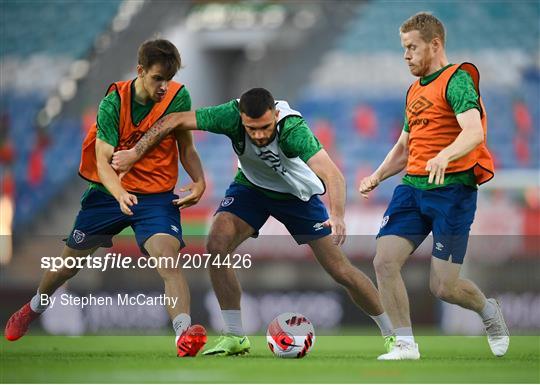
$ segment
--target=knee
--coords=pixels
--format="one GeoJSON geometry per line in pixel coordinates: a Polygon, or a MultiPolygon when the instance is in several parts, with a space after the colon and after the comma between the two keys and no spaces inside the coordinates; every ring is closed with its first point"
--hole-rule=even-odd
{"type": "Polygon", "coordinates": [[[174,257],[178,252],[176,248],[173,246],[162,245],[164,246],[155,249],[151,256],[156,259],[155,266],[156,270],[164,281],[175,280],[182,277],[181,270],[177,267],[175,267],[175,261],[174,257]]]}
{"type": "Polygon", "coordinates": [[[230,241],[225,237],[213,236],[209,236],[206,241],[206,247],[207,253],[211,254],[214,256],[218,254],[224,255],[228,252],[230,241]]]}
{"type": "Polygon", "coordinates": [[[381,277],[392,276],[399,273],[401,267],[397,261],[393,257],[386,254],[382,254],[378,253],[375,257],[373,263],[376,274],[381,277]]]}
{"type": "Polygon", "coordinates": [[[454,291],[452,287],[441,282],[430,282],[430,289],[433,295],[438,298],[444,301],[448,302],[452,302],[454,295],[454,291]]]}

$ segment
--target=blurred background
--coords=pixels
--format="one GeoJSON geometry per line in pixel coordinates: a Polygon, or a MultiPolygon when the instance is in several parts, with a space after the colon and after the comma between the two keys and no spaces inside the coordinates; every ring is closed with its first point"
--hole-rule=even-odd
{"type": "MultiPolygon", "coordinates": [[[[397,176],[383,183],[366,201],[357,194],[358,182],[376,168],[396,141],[402,129],[406,89],[414,79],[403,62],[398,30],[402,22],[417,11],[430,11],[444,22],[447,32],[447,53],[451,63],[472,62],[480,69],[482,94],[488,114],[488,144],[496,164],[496,178],[480,188],[478,207],[463,274],[475,280],[486,294],[500,298],[510,328],[515,332],[536,333],[540,330],[540,3],[536,1],[204,1],[127,0],[57,1],[3,0],[1,5],[0,188],[0,321],[5,322],[10,313],[31,298],[41,277],[40,257],[60,255],[63,238],[71,230],[86,183],[77,175],[82,139],[95,120],[97,105],[111,82],[135,78],[137,47],[145,40],[158,37],[170,39],[181,52],[183,67],[175,79],[186,85],[192,96],[193,109],[232,100],[251,87],[266,87],[301,113],[347,178],[347,221],[349,237],[343,249],[355,264],[374,279],[372,264],[377,230],[393,190],[401,179],[397,176]]],[[[369,324],[369,319],[354,307],[346,295],[324,272],[305,247],[296,247],[282,225],[270,219],[257,240],[249,240],[239,252],[252,254],[252,268],[237,271],[244,288],[243,304],[245,329],[249,334],[265,328],[268,321],[283,311],[299,311],[310,317],[317,327],[328,329],[369,324]]],[[[169,333],[168,318],[163,307],[88,307],[84,309],[66,306],[48,311],[41,319],[41,327],[49,334],[110,333],[169,333]]],[[[237,163],[227,137],[195,131],[194,136],[206,173],[208,188],[200,204],[182,212],[182,223],[188,246],[186,253],[204,252],[204,238],[212,215],[234,175],[237,163]]],[[[428,239],[405,266],[403,273],[409,292],[413,322],[449,333],[475,334],[483,330],[475,315],[437,301],[429,292],[428,279],[431,243],[428,239]]],[[[119,293],[160,293],[162,284],[156,272],[148,270],[103,272],[84,270],[62,290],[78,295],[115,295],[119,293]]],[[[205,269],[185,271],[192,289],[192,319],[219,331],[222,320],[205,269]]],[[[112,251],[132,256],[140,256],[129,228],[117,238],[112,251]]],[[[188,182],[183,173],[178,186],[188,182]]]]}

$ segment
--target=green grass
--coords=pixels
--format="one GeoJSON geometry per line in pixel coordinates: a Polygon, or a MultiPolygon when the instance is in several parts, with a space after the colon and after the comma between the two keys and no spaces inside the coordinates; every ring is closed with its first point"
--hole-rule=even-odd
{"type": "Polygon", "coordinates": [[[265,338],[260,336],[251,337],[252,354],[240,357],[216,357],[176,358],[172,337],[62,337],[28,336],[14,343],[1,340],[0,381],[4,383],[38,382],[43,383],[168,383],[361,383],[540,383],[540,337],[512,336],[510,350],[504,358],[492,357],[484,337],[457,337],[423,336],[416,337],[423,357],[419,362],[378,362],[375,357],[382,352],[382,341],[381,337],[361,336],[319,336],[312,351],[305,359],[293,360],[274,358],[266,346],[265,338]]]}

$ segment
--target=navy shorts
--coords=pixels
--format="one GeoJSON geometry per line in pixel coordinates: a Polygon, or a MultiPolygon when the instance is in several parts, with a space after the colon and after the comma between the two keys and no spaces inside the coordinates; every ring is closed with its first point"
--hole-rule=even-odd
{"type": "Polygon", "coordinates": [[[143,244],[153,235],[159,233],[170,234],[179,240],[182,247],[185,245],[182,239],[182,229],[180,223],[180,214],[178,209],[171,201],[179,197],[171,192],[151,194],[135,194],[138,199],[138,204],[131,206],[132,216],[125,215],[121,212],[119,204],[113,196],[97,189],[93,188],[86,192],[81,202],[81,209],[78,214],[72,231],[66,241],[68,247],[79,250],[86,250],[96,246],[105,247],[112,247],[112,237],[130,225],[133,228],[138,246],[145,255],[149,255],[143,244]]]}
{"type": "Polygon", "coordinates": [[[378,237],[389,235],[396,235],[407,239],[414,243],[416,249],[429,234],[433,232],[433,246],[432,255],[443,260],[450,260],[454,263],[462,264],[466,252],[470,227],[473,222],[476,209],[477,190],[471,187],[460,184],[454,184],[444,187],[427,190],[422,190],[406,185],[400,185],[396,187],[390,204],[384,215],[378,237]]]}
{"type": "Polygon", "coordinates": [[[230,212],[243,220],[255,229],[254,237],[258,237],[258,232],[270,216],[283,223],[298,244],[303,244],[331,234],[331,229],[322,225],[329,217],[326,208],[318,196],[313,196],[306,202],[296,198],[279,200],[270,198],[258,190],[233,182],[226,191],[225,196],[216,212],[230,212]]]}

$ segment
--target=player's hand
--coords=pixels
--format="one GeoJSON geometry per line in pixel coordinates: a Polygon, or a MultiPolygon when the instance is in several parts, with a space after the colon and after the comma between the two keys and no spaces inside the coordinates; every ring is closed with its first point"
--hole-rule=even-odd
{"type": "Polygon", "coordinates": [[[112,168],[120,174],[120,178],[128,172],[132,166],[138,159],[137,155],[133,147],[132,149],[118,151],[114,153],[112,159],[111,164],[112,168]]]}
{"type": "Polygon", "coordinates": [[[199,182],[194,182],[183,187],[178,191],[183,192],[190,192],[190,194],[184,197],[177,199],[173,200],[173,204],[177,205],[179,208],[181,210],[194,205],[198,203],[202,196],[205,190],[206,186],[204,181],[199,182]]]}
{"type": "Polygon", "coordinates": [[[442,185],[444,182],[445,171],[448,166],[449,160],[444,154],[440,153],[437,156],[431,159],[427,162],[425,170],[429,172],[428,183],[434,183],[437,185],[442,185]]]}
{"type": "Polygon", "coordinates": [[[341,246],[344,242],[346,238],[346,228],[345,223],[343,217],[337,217],[331,215],[329,219],[323,223],[323,226],[330,227],[332,231],[333,243],[336,245],[341,246]]]}
{"type": "Polygon", "coordinates": [[[378,186],[380,182],[380,177],[376,174],[375,173],[371,175],[363,178],[361,181],[358,189],[361,195],[366,199],[368,199],[368,193],[370,192],[378,186]]]}
{"type": "Polygon", "coordinates": [[[135,204],[138,204],[138,200],[136,196],[127,192],[128,191],[124,191],[117,197],[117,201],[119,202],[121,210],[124,214],[129,215],[133,215],[133,213],[130,208],[135,204]]]}

